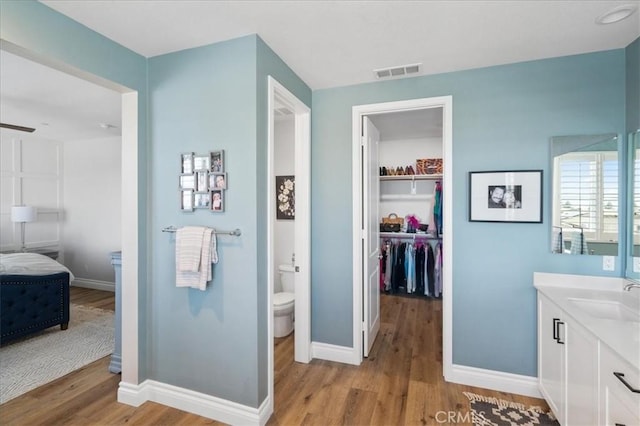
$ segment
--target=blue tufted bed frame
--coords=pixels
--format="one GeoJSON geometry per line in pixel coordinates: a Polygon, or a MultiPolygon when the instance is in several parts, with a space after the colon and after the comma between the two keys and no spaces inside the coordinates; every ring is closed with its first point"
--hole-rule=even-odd
{"type": "Polygon", "coordinates": [[[66,330],[69,322],[69,290],[70,276],[68,272],[61,272],[47,275],[0,275],[0,318],[0,344],[40,331],[59,324],[62,330],[66,330]]]}

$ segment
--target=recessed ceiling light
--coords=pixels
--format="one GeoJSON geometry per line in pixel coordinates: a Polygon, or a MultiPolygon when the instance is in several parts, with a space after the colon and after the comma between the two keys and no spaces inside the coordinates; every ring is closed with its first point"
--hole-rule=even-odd
{"type": "Polygon", "coordinates": [[[636,10],[636,6],[631,4],[627,4],[616,7],[610,10],[597,18],[596,19],[596,23],[601,24],[610,24],[618,22],[623,20],[627,18],[633,14],[636,10]]]}

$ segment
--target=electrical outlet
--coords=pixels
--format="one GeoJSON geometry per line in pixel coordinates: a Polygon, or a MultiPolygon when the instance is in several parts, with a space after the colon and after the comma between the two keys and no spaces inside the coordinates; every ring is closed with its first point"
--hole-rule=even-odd
{"type": "Polygon", "coordinates": [[[614,271],[615,269],[615,257],[613,256],[603,256],[603,270],[608,271],[614,271]]]}
{"type": "Polygon", "coordinates": [[[633,257],[633,272],[638,273],[640,272],[640,257],[633,257]]]}

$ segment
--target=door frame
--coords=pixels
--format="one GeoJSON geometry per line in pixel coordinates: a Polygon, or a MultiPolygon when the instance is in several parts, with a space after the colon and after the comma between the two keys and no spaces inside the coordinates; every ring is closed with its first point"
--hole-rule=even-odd
{"type": "Polygon", "coordinates": [[[139,254],[143,243],[139,238],[139,208],[138,173],[139,161],[138,156],[139,138],[138,91],[61,61],[26,48],[4,39],[0,39],[0,49],[69,75],[92,83],[121,94],[122,99],[121,108],[122,119],[121,140],[121,228],[122,274],[121,278],[122,304],[122,324],[134,324],[134,327],[122,327],[121,376],[118,393],[118,401],[128,403],[126,397],[122,396],[123,386],[139,385],[139,334],[140,322],[138,305],[139,281],[139,254]]]}
{"type": "Polygon", "coordinates": [[[353,214],[352,219],[353,234],[352,238],[353,274],[352,282],[353,294],[353,345],[351,358],[354,364],[359,365],[363,359],[363,280],[364,257],[362,253],[362,240],[365,236],[363,231],[364,227],[362,183],[362,159],[360,152],[363,116],[405,111],[435,108],[443,108],[443,226],[445,232],[443,236],[443,344],[443,373],[445,380],[452,375],[452,325],[453,321],[452,296],[453,281],[452,277],[453,231],[452,201],[453,165],[452,115],[453,101],[452,96],[435,97],[352,106],[352,189],[353,199],[352,210],[353,214]]]}
{"type": "Polygon", "coordinates": [[[275,137],[274,132],[275,118],[274,109],[276,101],[283,103],[294,112],[295,164],[296,175],[295,184],[296,197],[295,214],[296,227],[295,236],[295,266],[300,269],[296,271],[294,358],[296,362],[308,363],[311,359],[311,343],[310,260],[310,235],[311,231],[310,198],[310,145],[311,141],[310,126],[311,109],[271,76],[268,76],[268,138],[267,155],[268,159],[267,174],[268,187],[267,214],[267,272],[268,290],[267,294],[268,312],[267,326],[268,330],[268,384],[271,408],[273,412],[274,390],[274,362],[273,297],[275,268],[274,261],[275,242],[273,225],[276,217],[274,160],[275,154],[275,137]]]}

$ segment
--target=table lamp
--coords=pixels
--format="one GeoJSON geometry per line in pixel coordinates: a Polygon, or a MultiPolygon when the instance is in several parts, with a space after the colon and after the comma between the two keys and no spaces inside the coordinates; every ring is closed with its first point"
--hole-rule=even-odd
{"type": "Polygon", "coordinates": [[[11,221],[16,222],[21,224],[21,251],[24,252],[26,251],[25,240],[25,223],[35,221],[37,213],[35,207],[31,206],[12,206],[11,211],[11,221]]]}

